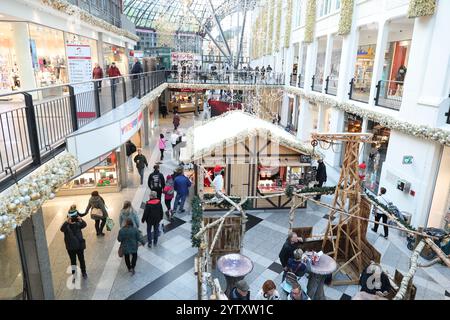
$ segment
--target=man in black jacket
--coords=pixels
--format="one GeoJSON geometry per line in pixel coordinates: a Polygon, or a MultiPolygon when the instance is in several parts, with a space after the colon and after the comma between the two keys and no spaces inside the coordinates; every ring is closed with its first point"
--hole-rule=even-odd
{"type": "Polygon", "coordinates": [[[64,238],[66,249],[69,255],[71,263],[72,269],[72,273],[74,276],[72,281],[74,284],[75,280],[76,266],[77,266],[76,259],[78,257],[83,278],[87,278],[86,267],[84,256],[84,251],[86,247],[84,238],[83,237],[81,229],[85,228],[87,225],[85,221],[83,221],[77,210],[72,210],[74,211],[69,211],[67,221],[64,222],[60,229],[60,231],[64,233],[64,238]]]}
{"type": "Polygon", "coordinates": [[[128,162],[128,171],[131,172],[133,171],[132,160],[132,156],[136,151],[137,150],[135,145],[129,139],[126,143],[126,154],[128,162]]]}
{"type": "Polygon", "coordinates": [[[162,190],[164,189],[165,185],[165,181],[164,176],[160,173],[159,169],[159,165],[157,165],[153,166],[154,170],[150,175],[148,179],[148,186],[151,190],[156,192],[157,193],[157,197],[160,201],[161,200],[162,190]]]}
{"type": "Polygon", "coordinates": [[[163,210],[162,206],[161,201],[157,199],[157,193],[154,191],[150,191],[150,200],[146,204],[143,215],[142,219],[142,223],[147,222],[147,229],[148,247],[151,248],[152,246],[152,237],[155,247],[157,244],[159,230],[159,226],[160,222],[163,218],[163,210]],[[153,229],[153,237],[152,236],[152,227],[153,229]]]}
{"type": "Polygon", "coordinates": [[[138,149],[138,154],[134,159],[135,164],[136,162],[136,166],[140,176],[140,184],[143,185],[143,180],[145,167],[148,167],[148,163],[146,157],[142,154],[142,150],[140,149],[138,149]]]}
{"type": "MultiPolygon", "coordinates": [[[[327,179],[326,167],[322,159],[319,159],[318,162],[318,166],[317,170],[316,179],[318,183],[314,185],[316,186],[314,187],[322,187],[325,181],[326,183],[327,179]]],[[[320,195],[316,195],[314,199],[316,200],[320,200],[321,196],[320,195]]]]}
{"type": "Polygon", "coordinates": [[[137,92],[138,94],[139,82],[138,77],[140,76],[136,75],[144,72],[143,71],[142,65],[138,59],[139,58],[134,58],[134,63],[133,65],[130,73],[133,74],[134,74],[133,79],[133,87],[132,85],[133,92],[133,96],[136,96],[137,92]]]}
{"type": "Polygon", "coordinates": [[[294,232],[290,232],[287,239],[282,248],[279,254],[279,258],[284,271],[288,271],[288,266],[287,268],[289,258],[294,258],[294,251],[298,248],[298,244],[299,242],[303,242],[303,239],[297,236],[298,235],[294,232]]]}

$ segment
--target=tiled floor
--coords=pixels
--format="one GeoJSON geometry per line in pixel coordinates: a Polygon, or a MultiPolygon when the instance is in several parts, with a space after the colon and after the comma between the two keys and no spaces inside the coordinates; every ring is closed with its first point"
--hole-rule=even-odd
{"type": "MultiPolygon", "coordinates": [[[[86,256],[88,280],[77,280],[76,285],[71,285],[68,271],[69,261],[64,245],[63,236],[59,229],[66,216],[67,208],[73,203],[77,203],[83,211],[89,196],[78,196],[74,197],[59,197],[45,204],[44,211],[56,299],[138,299],[142,300],[181,299],[197,299],[197,283],[193,268],[196,249],[191,247],[191,227],[189,210],[177,217],[173,223],[164,220],[165,231],[158,242],[158,246],[152,248],[140,247],[138,251],[138,260],[134,277],[128,273],[124,261],[117,256],[119,243],[116,241],[118,230],[117,226],[103,238],[96,238],[92,220],[86,218],[88,225],[84,232],[87,242],[86,256]]],[[[242,253],[250,258],[254,264],[253,270],[246,278],[254,297],[266,279],[273,279],[277,285],[281,283],[282,269],[278,259],[278,254],[285,240],[288,229],[288,210],[261,210],[248,212],[249,216],[242,253]]],[[[370,230],[366,237],[382,254],[382,265],[392,276],[396,268],[404,273],[408,268],[409,257],[411,253],[406,247],[406,241],[393,231],[387,240],[370,230]]],[[[430,268],[418,270],[413,282],[417,287],[417,299],[450,299],[444,292],[450,291],[450,269],[440,265],[436,265],[430,268]]],[[[140,204],[148,198],[149,190],[145,187],[138,187],[138,178],[136,172],[129,179],[130,187],[117,194],[103,194],[112,218],[118,221],[118,212],[124,200],[132,200],[133,205],[141,215],[143,211],[140,204]]],[[[313,234],[322,233],[327,226],[326,210],[308,202],[308,208],[297,210],[294,226],[314,226],[313,234]]],[[[340,300],[349,299],[359,290],[358,286],[324,287],[327,299],[340,300]]],[[[158,136],[159,130],[154,130],[150,148],[144,149],[144,153],[150,159],[150,164],[155,163],[159,155],[154,137],[158,136]]],[[[175,168],[175,163],[171,159],[168,151],[161,170],[165,176],[175,168]]],[[[162,133],[170,130],[171,118],[160,120],[162,133]]],[[[192,123],[192,115],[182,115],[182,126],[185,128],[192,123]]],[[[213,273],[225,290],[225,278],[215,269],[213,273]]],[[[321,198],[325,202],[331,202],[332,196],[321,198]]],[[[146,234],[145,224],[139,227],[146,234]]],[[[303,278],[301,283],[304,288],[307,280],[303,278]]]]}

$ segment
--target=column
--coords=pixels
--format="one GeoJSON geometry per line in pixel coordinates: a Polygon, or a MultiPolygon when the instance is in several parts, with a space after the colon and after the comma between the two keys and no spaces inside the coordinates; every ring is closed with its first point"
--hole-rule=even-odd
{"type": "Polygon", "coordinates": [[[368,105],[369,103],[372,107],[375,103],[374,99],[376,95],[376,87],[378,80],[380,80],[382,75],[385,57],[385,53],[386,49],[389,32],[389,21],[379,21],[379,28],[377,36],[377,43],[375,53],[375,57],[372,78],[371,82],[371,86],[368,105]]]}
{"type": "Polygon", "coordinates": [[[328,34],[327,37],[326,53],[325,57],[324,70],[322,92],[325,93],[326,82],[326,78],[330,75],[331,69],[331,59],[333,47],[333,43],[334,35],[332,34],[328,34]]]}
{"type": "Polygon", "coordinates": [[[198,104],[199,99],[198,96],[198,92],[195,92],[194,95],[194,105],[195,109],[194,114],[196,116],[198,116],[199,105],[198,104]]]}
{"type": "MultiPolygon", "coordinates": [[[[30,300],[51,300],[55,299],[52,278],[51,267],[45,230],[45,226],[43,218],[42,207],[37,212],[23,222],[22,226],[16,228],[16,234],[21,257],[23,274],[29,286],[28,291],[30,300]]],[[[69,261],[66,265],[70,266],[69,261]]]]}
{"type": "MultiPolygon", "coordinates": [[[[331,112],[330,129],[329,127],[330,132],[342,132],[343,130],[344,116],[344,112],[335,108],[331,108],[331,112]]],[[[325,151],[327,164],[334,167],[339,170],[339,165],[341,152],[341,148],[335,147],[333,148],[338,152],[334,152],[331,148],[329,150],[325,151]]]]}
{"type": "Polygon", "coordinates": [[[289,98],[287,94],[288,93],[284,93],[282,104],[281,119],[280,123],[284,126],[287,126],[289,109],[289,98]]]}
{"type": "Polygon", "coordinates": [[[317,52],[318,42],[316,38],[313,43],[309,44],[307,48],[307,52],[305,76],[305,84],[304,88],[307,92],[311,91],[312,79],[313,74],[314,76],[316,64],[317,58],[317,52]]]}
{"type": "MultiPolygon", "coordinates": [[[[100,65],[103,69],[105,66],[104,58],[103,39],[103,33],[99,32],[98,34],[97,51],[99,67],[100,65]]],[[[107,70],[104,70],[104,74],[106,71],[107,70]]],[[[106,73],[104,76],[106,77],[106,73]]]]}
{"type": "MultiPolygon", "coordinates": [[[[359,162],[360,164],[363,160],[364,162],[363,153],[364,147],[364,143],[361,143],[359,146],[359,162]]],[[[363,118],[362,127],[361,132],[366,134],[368,125],[368,120],[367,118],[363,118]]]]}
{"type": "Polygon", "coordinates": [[[324,119],[326,107],[322,105],[318,105],[319,111],[318,110],[318,115],[317,132],[324,132],[324,119]]]}
{"type": "Polygon", "coordinates": [[[120,152],[117,153],[118,166],[120,181],[121,188],[125,188],[128,186],[128,182],[127,178],[128,174],[128,165],[126,153],[126,145],[124,144],[120,146],[120,152]]]}
{"type": "Polygon", "coordinates": [[[13,22],[14,27],[13,29],[14,45],[14,49],[16,57],[16,62],[19,74],[21,85],[20,90],[31,90],[36,88],[36,85],[30,49],[30,39],[28,31],[28,24],[25,22],[13,22]]]}
{"type": "Polygon", "coordinates": [[[158,127],[159,125],[159,98],[155,100],[154,100],[152,104],[153,111],[154,115],[154,128],[158,127]]]}
{"type": "Polygon", "coordinates": [[[149,144],[149,106],[148,106],[143,109],[143,123],[141,129],[142,134],[141,141],[143,141],[143,145],[146,146],[150,145],[149,144]]]}
{"type": "Polygon", "coordinates": [[[297,134],[297,139],[298,139],[304,142],[309,141],[311,138],[310,134],[311,128],[311,119],[310,108],[309,104],[305,99],[301,99],[300,104],[299,120],[299,124],[297,134]]]}

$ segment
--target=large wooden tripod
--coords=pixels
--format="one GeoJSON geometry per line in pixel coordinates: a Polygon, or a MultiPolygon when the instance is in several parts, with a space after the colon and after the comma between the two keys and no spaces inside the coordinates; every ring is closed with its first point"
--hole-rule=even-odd
{"type": "Polygon", "coordinates": [[[343,281],[334,284],[353,284],[358,282],[360,274],[364,268],[362,256],[362,252],[365,240],[365,230],[367,230],[367,223],[353,216],[360,216],[361,193],[361,183],[358,172],[359,147],[360,143],[371,143],[372,134],[362,133],[312,133],[312,139],[320,142],[333,143],[337,141],[345,142],[345,150],[343,162],[338,183],[336,187],[334,198],[330,212],[327,230],[323,238],[322,249],[326,253],[326,248],[330,249],[330,242],[333,248],[327,253],[331,255],[342,264],[336,272],[346,267],[352,267],[348,273],[351,278],[351,281],[343,281]],[[339,211],[339,222],[336,224],[332,224],[337,211],[339,211]],[[346,211],[349,215],[342,213],[342,211],[346,211]]]}

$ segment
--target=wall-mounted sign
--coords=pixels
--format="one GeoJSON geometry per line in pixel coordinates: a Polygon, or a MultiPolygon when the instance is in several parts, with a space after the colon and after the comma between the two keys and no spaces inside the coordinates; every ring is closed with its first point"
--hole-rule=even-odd
{"type": "MultiPolygon", "coordinates": [[[[75,44],[67,44],[66,47],[68,62],[69,76],[70,82],[81,82],[88,81],[92,79],[92,68],[91,53],[91,49],[89,45],[75,44]]],[[[93,82],[89,82],[84,84],[74,85],[74,93],[77,94],[79,93],[93,90],[93,82]]]]}
{"type": "Polygon", "coordinates": [[[413,162],[413,156],[407,155],[405,156],[403,156],[403,158],[402,163],[405,164],[412,164],[413,162]]]}
{"type": "Polygon", "coordinates": [[[312,159],[310,155],[300,155],[300,163],[311,163],[311,161],[312,159]]]}

